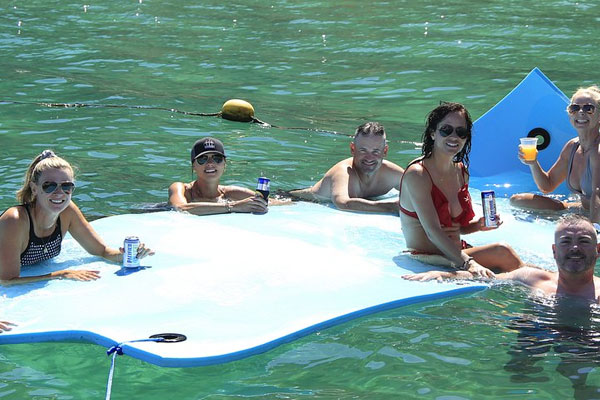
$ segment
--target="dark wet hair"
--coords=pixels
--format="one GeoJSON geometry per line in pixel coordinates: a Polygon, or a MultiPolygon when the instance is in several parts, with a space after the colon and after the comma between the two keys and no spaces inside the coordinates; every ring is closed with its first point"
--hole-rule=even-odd
{"type": "Polygon", "coordinates": [[[468,169],[469,160],[468,156],[471,150],[472,128],[473,124],[469,113],[465,107],[460,103],[448,102],[441,102],[439,106],[432,110],[428,115],[426,119],[426,127],[422,139],[423,143],[422,148],[422,152],[423,158],[428,158],[431,156],[434,144],[434,140],[432,138],[432,134],[437,128],[439,123],[449,114],[455,112],[463,115],[466,122],[466,127],[469,133],[464,146],[460,152],[454,157],[454,162],[462,162],[468,169]]]}
{"type": "Polygon", "coordinates": [[[367,122],[357,127],[353,140],[356,141],[357,136],[364,136],[375,135],[382,136],[385,140],[386,134],[383,125],[377,122],[367,122]]]}

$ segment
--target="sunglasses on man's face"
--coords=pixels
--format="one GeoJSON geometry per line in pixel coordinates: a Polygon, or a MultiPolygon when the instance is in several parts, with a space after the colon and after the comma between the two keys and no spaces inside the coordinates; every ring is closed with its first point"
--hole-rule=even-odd
{"type": "Polygon", "coordinates": [[[438,130],[441,136],[444,137],[450,136],[453,132],[456,132],[456,134],[460,139],[464,139],[468,137],[469,135],[469,131],[464,127],[456,127],[456,128],[450,125],[444,125],[437,129],[438,130]]]}
{"type": "Polygon", "coordinates": [[[224,158],[222,155],[216,154],[211,155],[213,156],[205,155],[199,156],[196,160],[199,165],[203,165],[207,163],[210,158],[212,163],[219,164],[223,162],[224,158]]]}
{"type": "Polygon", "coordinates": [[[572,103],[571,105],[570,103],[567,109],[570,114],[576,113],[580,111],[581,110],[586,113],[589,114],[593,114],[595,111],[595,105],[591,104],[587,104],[581,105],[572,103]]]}
{"type": "Polygon", "coordinates": [[[55,192],[59,186],[61,186],[60,187],[64,193],[69,194],[74,190],[75,184],[72,182],[56,183],[58,182],[46,182],[42,183],[42,188],[45,193],[49,194],[55,192]]]}

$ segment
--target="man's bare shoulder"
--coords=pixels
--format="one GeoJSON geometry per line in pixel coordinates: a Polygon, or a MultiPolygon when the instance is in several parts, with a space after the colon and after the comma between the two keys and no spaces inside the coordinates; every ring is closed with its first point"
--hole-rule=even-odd
{"type": "Polygon", "coordinates": [[[549,271],[544,269],[534,267],[524,266],[513,271],[506,273],[498,274],[495,276],[499,279],[508,280],[512,280],[520,282],[530,286],[534,286],[542,282],[551,280],[555,278],[556,272],[549,271]]]}
{"type": "Polygon", "coordinates": [[[381,187],[380,190],[387,192],[393,188],[400,190],[400,181],[404,173],[404,169],[398,165],[392,162],[387,160],[383,160],[382,165],[380,169],[380,183],[381,187]]]}
{"type": "Polygon", "coordinates": [[[292,191],[290,194],[302,198],[314,201],[331,201],[333,182],[341,183],[349,181],[352,169],[352,158],[347,158],[336,163],[327,171],[321,179],[310,188],[301,190],[292,191]]]}
{"type": "Polygon", "coordinates": [[[404,168],[403,168],[399,165],[391,161],[387,160],[383,160],[382,164],[382,168],[391,172],[400,173],[400,174],[404,173],[404,168]]]}
{"type": "Polygon", "coordinates": [[[346,174],[350,173],[348,168],[352,168],[352,166],[353,158],[348,158],[343,160],[342,160],[335,164],[325,173],[324,178],[328,178],[341,174],[346,174]]]}
{"type": "MultiPolygon", "coordinates": [[[[347,180],[352,174],[352,158],[348,158],[343,160],[342,160],[335,164],[325,173],[323,177],[314,187],[319,189],[318,192],[323,192],[323,189],[328,188],[327,191],[331,191],[331,185],[334,181],[338,182],[347,180]]],[[[319,194],[324,195],[324,192],[319,194]]]]}

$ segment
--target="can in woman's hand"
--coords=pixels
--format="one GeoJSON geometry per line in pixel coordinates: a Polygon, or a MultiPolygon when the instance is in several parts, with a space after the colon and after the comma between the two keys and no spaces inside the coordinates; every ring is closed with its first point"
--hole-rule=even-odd
{"type": "Polygon", "coordinates": [[[129,236],[125,238],[124,243],[123,266],[125,268],[137,268],[141,265],[139,259],[137,256],[138,249],[140,244],[140,239],[136,236],[129,236]]]}
{"type": "Polygon", "coordinates": [[[258,179],[256,191],[258,193],[267,201],[270,193],[270,181],[268,178],[264,177],[259,177],[258,179]]]}
{"type": "Polygon", "coordinates": [[[483,210],[483,214],[486,227],[498,227],[498,222],[496,216],[496,211],[495,194],[493,190],[486,191],[482,191],[481,193],[483,210]]]}

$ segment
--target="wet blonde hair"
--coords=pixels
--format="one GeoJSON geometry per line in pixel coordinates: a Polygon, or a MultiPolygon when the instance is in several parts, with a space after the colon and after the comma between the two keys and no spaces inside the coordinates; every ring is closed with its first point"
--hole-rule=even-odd
{"type": "Polygon", "coordinates": [[[30,186],[31,182],[38,184],[41,174],[45,171],[51,169],[62,169],[70,172],[73,177],[74,173],[74,168],[65,160],[57,155],[51,150],[44,150],[42,153],[35,157],[29,166],[26,172],[23,185],[16,195],[17,201],[21,204],[35,203],[35,197],[30,186]]]}
{"type": "Polygon", "coordinates": [[[578,88],[575,92],[571,97],[571,102],[572,104],[574,98],[579,95],[584,94],[586,94],[593,98],[596,103],[597,108],[600,107],[600,89],[597,85],[593,85],[591,86],[578,88]]]}

